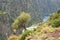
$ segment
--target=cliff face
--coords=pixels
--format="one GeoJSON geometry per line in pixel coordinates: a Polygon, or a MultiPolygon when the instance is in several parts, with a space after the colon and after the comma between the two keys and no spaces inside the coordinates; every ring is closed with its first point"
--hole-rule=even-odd
{"type": "Polygon", "coordinates": [[[8,12],[9,14],[2,16],[5,17],[2,19],[2,17],[0,18],[3,23],[11,25],[12,22],[16,19],[17,16],[19,16],[20,12],[24,11],[24,12],[27,12],[30,13],[32,17],[32,22],[30,22],[32,24],[32,22],[34,23],[34,22],[42,22],[44,18],[44,16],[48,16],[51,13],[55,12],[59,8],[60,8],[60,0],[0,0],[0,10],[8,12]],[[6,19],[8,22],[6,22],[6,19]],[[5,21],[5,22],[2,21],[5,21]],[[4,18],[5,18],[5,19],[4,18]],[[8,19],[7,19],[8,18],[8,19]]]}
{"type": "Polygon", "coordinates": [[[0,33],[6,36],[10,35],[12,32],[9,26],[6,25],[1,22],[0,23],[0,33]]]}
{"type": "MultiPolygon", "coordinates": [[[[9,35],[13,34],[13,32],[12,28],[8,25],[4,24],[5,23],[0,22],[0,34],[7,36],[11,36],[9,35]]],[[[21,29],[17,30],[16,34],[21,34],[23,29],[22,27],[21,29]]]]}

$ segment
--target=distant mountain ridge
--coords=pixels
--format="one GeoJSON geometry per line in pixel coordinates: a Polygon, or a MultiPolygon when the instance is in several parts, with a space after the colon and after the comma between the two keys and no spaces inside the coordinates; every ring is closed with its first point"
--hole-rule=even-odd
{"type": "MultiPolygon", "coordinates": [[[[11,24],[14,20],[15,18],[16,20],[16,18],[19,14],[19,13],[23,11],[26,12],[30,13],[32,17],[32,22],[42,22],[42,21],[44,18],[44,16],[46,16],[54,12],[58,9],[60,8],[60,0],[0,0],[0,4],[1,2],[0,6],[0,10],[8,12],[10,14],[7,14],[7,16],[9,20],[5,19],[10,22],[7,22],[11,24]],[[37,21],[37,20],[38,20],[39,21],[37,21]]],[[[4,21],[6,20],[2,19],[1,22],[3,20],[4,21]]],[[[5,16],[4,15],[4,17],[5,17],[5,16]]],[[[0,17],[0,19],[1,19],[1,18],[0,17]]],[[[6,23],[6,22],[5,21],[5,23],[6,23]]]]}

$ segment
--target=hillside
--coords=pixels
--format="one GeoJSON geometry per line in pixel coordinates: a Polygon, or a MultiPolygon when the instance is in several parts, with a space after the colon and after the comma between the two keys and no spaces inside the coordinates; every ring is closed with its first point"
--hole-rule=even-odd
{"type": "Polygon", "coordinates": [[[48,20],[47,21],[40,24],[38,26],[36,29],[32,30],[28,31],[30,30],[26,30],[22,35],[20,40],[60,40],[60,10],[58,10],[58,11],[54,13],[51,15],[50,16],[48,20]]]}
{"type": "Polygon", "coordinates": [[[60,40],[60,10],[57,11],[58,8],[59,10],[60,6],[60,0],[0,0],[0,39],[3,40],[5,39],[10,40],[60,40]],[[6,39],[5,37],[6,35],[6,39]]]}

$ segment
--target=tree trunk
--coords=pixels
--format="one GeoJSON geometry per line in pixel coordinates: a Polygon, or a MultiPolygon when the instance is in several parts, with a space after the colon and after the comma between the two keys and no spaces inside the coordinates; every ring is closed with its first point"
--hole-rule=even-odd
{"type": "Polygon", "coordinates": [[[26,29],[26,27],[24,26],[25,31],[26,29]]]}

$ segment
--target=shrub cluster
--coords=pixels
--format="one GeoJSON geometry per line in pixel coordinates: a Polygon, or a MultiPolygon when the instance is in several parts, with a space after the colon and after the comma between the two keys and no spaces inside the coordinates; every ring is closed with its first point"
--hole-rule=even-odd
{"type": "Polygon", "coordinates": [[[60,25],[60,19],[55,19],[52,23],[52,27],[59,27],[60,25]]]}
{"type": "Polygon", "coordinates": [[[30,33],[34,32],[31,30],[26,30],[22,35],[20,40],[25,40],[25,39],[29,34],[30,36],[30,33]]]}
{"type": "Polygon", "coordinates": [[[59,27],[60,25],[60,10],[58,10],[58,11],[54,13],[50,16],[49,20],[51,23],[52,27],[59,27]]]}
{"type": "Polygon", "coordinates": [[[25,25],[30,21],[31,17],[29,13],[22,12],[16,19],[12,25],[11,25],[13,30],[15,30],[15,31],[21,28],[22,27],[26,29],[25,25]]]}

